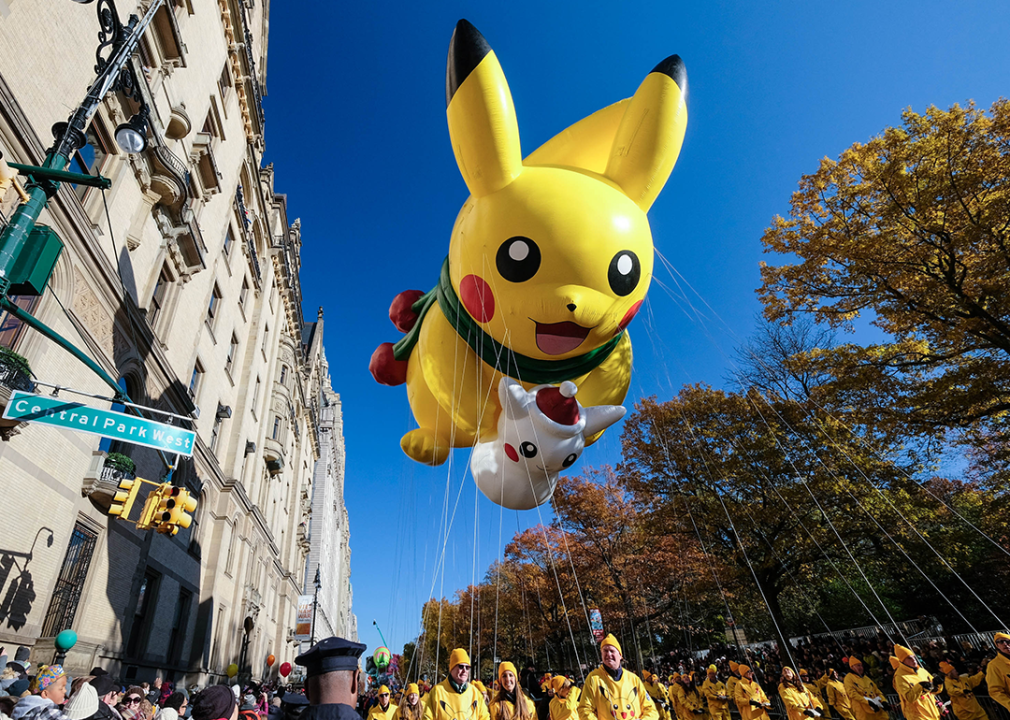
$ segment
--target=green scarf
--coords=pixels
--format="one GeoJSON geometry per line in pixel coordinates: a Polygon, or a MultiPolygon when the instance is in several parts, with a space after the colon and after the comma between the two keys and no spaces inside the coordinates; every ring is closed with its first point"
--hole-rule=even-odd
{"type": "Polygon", "coordinates": [[[462,307],[451,283],[447,257],[442,266],[438,285],[415,302],[411,309],[419,316],[411,330],[393,346],[394,359],[407,360],[418,340],[423,318],[436,302],[449,323],[483,361],[493,368],[514,379],[535,384],[557,384],[586,374],[595,369],[607,359],[622,338],[623,331],[603,345],[582,355],[560,360],[545,360],[533,358],[514,352],[495,340],[482,329],[462,307]]]}

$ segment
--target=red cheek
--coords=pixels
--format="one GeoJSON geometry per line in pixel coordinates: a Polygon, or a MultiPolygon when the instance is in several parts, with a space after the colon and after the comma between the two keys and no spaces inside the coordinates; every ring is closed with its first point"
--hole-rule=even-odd
{"type": "Polygon", "coordinates": [[[506,443],[504,446],[505,454],[514,462],[518,462],[518,454],[514,447],[510,444],[506,443]]]}
{"type": "Polygon", "coordinates": [[[624,331],[634,318],[642,305],[642,301],[640,300],[633,305],[627,312],[619,324],[615,334],[619,334],[620,332],[624,331]]]}
{"type": "Polygon", "coordinates": [[[460,298],[469,314],[478,322],[487,322],[494,316],[495,308],[495,302],[493,294],[487,282],[479,276],[470,274],[464,277],[460,284],[460,298]]]}

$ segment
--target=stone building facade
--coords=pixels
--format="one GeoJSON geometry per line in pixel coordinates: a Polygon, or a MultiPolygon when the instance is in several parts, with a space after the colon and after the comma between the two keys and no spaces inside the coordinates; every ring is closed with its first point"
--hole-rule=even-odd
{"type": "MultiPolygon", "coordinates": [[[[192,459],[29,422],[0,429],[0,489],[8,501],[0,533],[0,645],[31,645],[33,662],[51,662],[54,634],[73,628],[79,639],[64,663],[76,674],[100,664],[124,681],[151,679],[158,673],[184,683],[214,681],[230,663],[241,663],[244,676],[273,676],[299,647],[292,637],[298,596],[310,571],[312,510],[316,477],[325,478],[332,515],[344,523],[342,540],[326,558],[323,593],[332,596],[332,615],[351,627],[339,398],[331,389],[322,349],[322,321],[305,324],[299,280],[302,232],[288,217],[286,197],[275,190],[273,167],[264,166],[264,96],[270,0],[166,0],[146,31],[130,68],[133,87],[110,93],[88,128],[88,144],[75,157],[70,170],[103,175],[113,182],[109,191],[64,184],[39,221],[54,229],[65,245],[46,292],[17,302],[75,344],[118,380],[135,404],[170,414],[198,435],[192,459]],[[129,455],[139,477],[158,482],[167,476],[200,498],[192,526],[173,537],[137,529],[106,514],[118,477],[107,461],[110,451],[129,455]],[[147,150],[125,154],[112,139],[115,129],[145,105],[151,108],[147,150]]],[[[93,8],[66,0],[0,0],[0,152],[11,162],[40,165],[53,139],[49,127],[66,119],[93,79],[99,25],[93,8]]],[[[0,344],[27,358],[37,381],[108,398],[113,392],[75,357],[6,314],[0,317],[0,344]]],[[[144,14],[152,0],[120,0],[121,19],[144,14]]],[[[0,226],[19,202],[14,187],[0,198],[0,226]]],[[[110,403],[60,389],[60,397],[108,408],[110,403]]],[[[139,410],[144,416],[163,422],[171,416],[139,410]]]]}

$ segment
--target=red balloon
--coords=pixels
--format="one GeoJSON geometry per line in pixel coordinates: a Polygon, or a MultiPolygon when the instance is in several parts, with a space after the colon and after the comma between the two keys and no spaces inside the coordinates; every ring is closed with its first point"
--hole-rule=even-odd
{"type": "Polygon", "coordinates": [[[279,669],[279,673],[284,677],[286,677],[290,674],[292,667],[289,662],[285,662],[280,665],[279,669]]]}

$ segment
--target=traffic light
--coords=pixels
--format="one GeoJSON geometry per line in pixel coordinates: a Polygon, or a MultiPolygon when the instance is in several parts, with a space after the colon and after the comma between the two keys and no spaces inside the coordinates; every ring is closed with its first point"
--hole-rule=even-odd
{"type": "Polygon", "coordinates": [[[129,478],[125,478],[120,481],[118,486],[119,490],[115,494],[109,509],[109,515],[113,516],[117,516],[124,520],[128,520],[133,505],[138,495],[142,484],[135,479],[129,478]]]}
{"type": "Polygon", "coordinates": [[[197,501],[191,497],[188,491],[182,488],[170,486],[162,496],[155,514],[155,520],[158,532],[164,534],[173,535],[177,534],[180,528],[188,528],[192,522],[191,514],[197,508],[197,501]]]}
{"type": "Polygon", "coordinates": [[[147,498],[136,527],[143,530],[151,529],[159,524],[160,520],[159,508],[166,493],[172,489],[172,485],[168,483],[158,484],[149,494],[147,498]]]}

